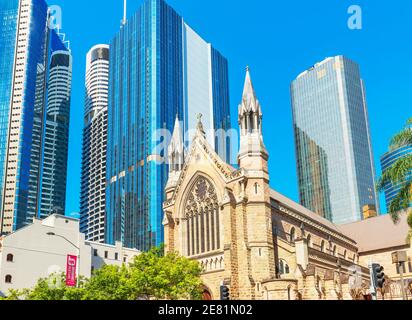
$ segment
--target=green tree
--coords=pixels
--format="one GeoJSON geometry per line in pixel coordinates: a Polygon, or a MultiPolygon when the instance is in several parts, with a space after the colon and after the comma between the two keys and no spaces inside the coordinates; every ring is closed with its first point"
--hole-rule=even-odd
{"type": "Polygon", "coordinates": [[[126,300],[151,299],[167,299],[171,300],[184,299],[201,299],[201,269],[199,263],[180,256],[176,253],[164,254],[163,246],[141,254],[128,266],[124,265],[120,266],[106,265],[95,271],[90,279],[80,279],[78,287],[66,287],[64,274],[53,275],[44,279],[40,279],[33,289],[16,290],[10,291],[7,297],[2,299],[11,300],[126,300]]]}
{"type": "MultiPolygon", "coordinates": [[[[400,212],[409,211],[408,223],[411,228],[408,238],[412,238],[412,214],[410,211],[410,207],[412,200],[412,181],[407,179],[408,175],[410,175],[412,171],[412,155],[409,155],[396,161],[391,167],[384,171],[377,185],[379,191],[383,191],[386,184],[390,183],[394,185],[398,184],[402,184],[402,188],[389,206],[389,212],[395,223],[399,221],[400,212]]],[[[412,118],[407,121],[404,129],[393,137],[390,144],[390,152],[401,147],[412,145],[412,118]]]]}
{"type": "Polygon", "coordinates": [[[74,300],[80,300],[84,293],[84,286],[85,282],[82,277],[79,281],[79,287],[68,287],[65,282],[66,280],[64,274],[52,274],[47,278],[43,278],[39,279],[35,286],[31,289],[15,290],[10,290],[7,297],[3,298],[5,300],[74,300]]]}
{"type": "Polygon", "coordinates": [[[138,298],[143,299],[166,299],[170,300],[187,299],[191,299],[196,300],[201,298],[201,281],[200,276],[202,269],[197,261],[193,261],[174,253],[163,254],[163,247],[153,249],[148,252],[135,257],[134,262],[130,264],[131,278],[131,282],[135,287],[138,298]]]}
{"type": "Polygon", "coordinates": [[[136,298],[134,294],[133,286],[130,280],[130,269],[124,265],[120,267],[113,265],[106,265],[94,272],[92,278],[85,284],[85,291],[82,300],[135,300],[136,298]]]}

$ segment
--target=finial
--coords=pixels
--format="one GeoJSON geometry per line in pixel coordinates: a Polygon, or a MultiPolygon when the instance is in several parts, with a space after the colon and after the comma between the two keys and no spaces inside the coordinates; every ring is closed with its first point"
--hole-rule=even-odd
{"type": "Polygon", "coordinates": [[[201,132],[204,137],[205,135],[205,133],[203,125],[202,120],[203,115],[200,112],[197,116],[198,121],[197,126],[197,130],[201,132]]]}
{"type": "Polygon", "coordinates": [[[248,64],[246,67],[246,72],[249,72],[250,70],[250,68],[248,64]]]}

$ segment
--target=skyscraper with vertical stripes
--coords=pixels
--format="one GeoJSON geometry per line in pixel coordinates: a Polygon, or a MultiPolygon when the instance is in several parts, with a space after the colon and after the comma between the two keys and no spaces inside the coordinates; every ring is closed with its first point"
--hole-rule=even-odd
{"type": "Polygon", "coordinates": [[[95,45],[88,53],[86,59],[86,88],[82,153],[81,197],[80,204],[80,231],[85,234],[87,240],[99,242],[104,242],[105,236],[105,226],[106,216],[105,212],[106,184],[106,165],[107,131],[108,97],[109,65],[109,45],[95,45]]]}
{"type": "MultiPolygon", "coordinates": [[[[230,118],[228,84],[228,64],[226,59],[214,48],[185,23],[182,17],[163,0],[146,0],[138,10],[122,27],[110,44],[110,66],[109,91],[106,208],[107,217],[105,238],[108,243],[113,243],[117,240],[122,241],[125,246],[146,250],[163,242],[162,212],[163,195],[168,173],[168,167],[166,163],[168,137],[162,136],[160,129],[171,133],[177,116],[186,135],[196,127],[198,113],[202,113],[205,129],[209,134],[208,139],[223,159],[230,160],[230,149],[226,139],[219,139],[215,132],[220,129],[225,131],[230,129],[230,118]]],[[[190,139],[185,139],[187,148],[190,139]]]]}
{"type": "Polygon", "coordinates": [[[54,126],[63,121],[67,127],[70,102],[71,76],[71,55],[63,35],[49,27],[50,12],[45,0],[0,0],[0,160],[0,233],[10,233],[32,222],[33,217],[41,217],[41,203],[53,202],[55,198],[60,197],[59,204],[64,206],[65,190],[65,180],[61,180],[67,167],[61,153],[67,148],[68,137],[60,131],[60,127],[54,126]],[[50,189],[45,188],[50,179],[50,189]],[[58,181],[57,185],[52,181],[58,181]]]}

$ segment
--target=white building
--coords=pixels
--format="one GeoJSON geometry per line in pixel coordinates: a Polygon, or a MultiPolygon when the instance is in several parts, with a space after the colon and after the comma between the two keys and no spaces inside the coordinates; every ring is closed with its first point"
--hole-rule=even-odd
{"type": "Polygon", "coordinates": [[[85,235],[87,240],[104,243],[105,239],[106,171],[106,166],[108,103],[109,77],[109,46],[104,44],[95,46],[87,53],[86,64],[86,90],[82,153],[82,170],[80,211],[81,215],[80,229],[85,235]]]}
{"type": "Polygon", "coordinates": [[[59,215],[53,215],[43,220],[34,219],[34,223],[0,239],[0,294],[5,295],[11,289],[32,288],[40,278],[44,278],[52,274],[65,272],[68,255],[78,256],[78,274],[89,279],[93,270],[100,268],[105,264],[118,265],[129,262],[134,257],[139,254],[139,250],[124,248],[119,241],[115,246],[86,241],[85,235],[79,232],[79,220],[59,215]]]}

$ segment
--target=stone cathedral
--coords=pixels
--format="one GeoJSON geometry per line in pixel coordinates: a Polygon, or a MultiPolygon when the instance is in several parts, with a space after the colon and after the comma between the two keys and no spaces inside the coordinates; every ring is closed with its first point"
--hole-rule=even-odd
{"type": "Polygon", "coordinates": [[[204,299],[218,299],[221,284],[229,286],[231,299],[261,300],[332,299],[357,299],[366,294],[369,286],[368,269],[359,265],[358,248],[355,241],[340,231],[339,227],[270,188],[268,166],[269,155],[264,143],[262,133],[262,110],[252,83],[249,70],[247,70],[242,100],[239,106],[238,118],[240,129],[240,148],[238,156],[238,169],[221,160],[207,140],[200,118],[189,150],[185,150],[181,126],[177,119],[169,150],[169,178],[165,191],[164,216],[165,246],[167,251],[175,251],[186,257],[199,261],[203,268],[204,299]]]}

